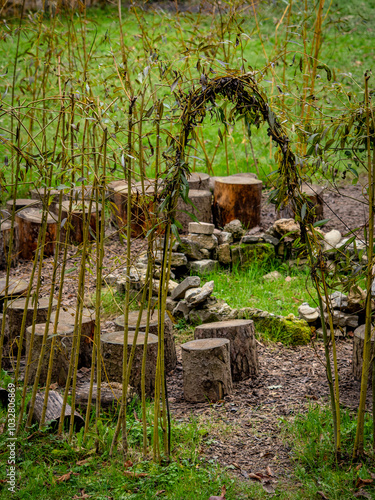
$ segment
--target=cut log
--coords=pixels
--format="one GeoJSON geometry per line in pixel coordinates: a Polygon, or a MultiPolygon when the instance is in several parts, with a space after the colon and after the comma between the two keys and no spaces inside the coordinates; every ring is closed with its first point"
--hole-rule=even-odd
{"type": "MultiPolygon", "coordinates": [[[[123,332],[113,332],[101,335],[101,347],[102,357],[108,379],[111,381],[122,383],[122,376],[124,336],[123,332]]],[[[145,392],[147,396],[152,397],[154,393],[157,356],[158,348],[158,339],[155,335],[149,334],[147,344],[146,366],[145,373],[145,392]]],[[[130,375],[129,383],[134,389],[138,395],[141,395],[141,379],[143,352],[145,338],[145,334],[140,332],[137,337],[135,352],[130,375]]],[[[134,339],[134,332],[128,331],[128,345],[127,349],[128,355],[128,362],[134,339]]]]}
{"type": "Polygon", "coordinates": [[[84,238],[84,227],[89,222],[88,239],[91,241],[95,239],[96,231],[96,224],[97,216],[101,219],[102,208],[101,204],[91,203],[91,211],[89,215],[90,205],[89,201],[81,202],[83,201],[73,202],[71,208],[69,200],[62,202],[62,220],[63,228],[61,232],[61,238],[64,242],[68,225],[70,225],[69,242],[78,244],[82,243],[84,238]]]}
{"type": "MultiPolygon", "coordinates": [[[[364,343],[365,329],[365,325],[361,325],[354,331],[353,344],[352,367],[352,371],[354,379],[358,381],[361,381],[362,374],[363,358],[364,343]]],[[[372,328],[371,339],[371,352],[373,352],[373,347],[375,336],[375,328],[372,328]]],[[[370,363],[369,378],[369,383],[371,386],[372,376],[372,363],[370,363]]]]}
{"type": "MultiPolygon", "coordinates": [[[[49,391],[46,411],[45,416],[45,423],[50,425],[53,430],[57,430],[63,405],[63,399],[61,395],[55,391],[49,391]]],[[[33,422],[40,423],[44,405],[45,393],[37,393],[32,418],[33,422]]],[[[74,413],[74,421],[73,426],[75,431],[79,432],[82,427],[84,427],[84,419],[76,410],[74,413]]],[[[69,428],[72,411],[71,406],[67,404],[65,410],[64,420],[63,424],[65,430],[69,428]]],[[[30,403],[29,401],[27,408],[30,412],[30,403]]]]}
{"type": "Polygon", "coordinates": [[[194,172],[187,178],[190,190],[209,190],[209,184],[210,176],[206,173],[202,173],[194,172]]]}
{"type": "Polygon", "coordinates": [[[196,327],[194,335],[195,339],[220,338],[224,338],[230,340],[230,350],[231,370],[233,382],[247,379],[251,377],[256,377],[259,372],[259,367],[257,349],[254,333],[255,333],[253,320],[230,320],[203,324],[196,327]]]}
{"type": "Polygon", "coordinates": [[[40,201],[33,199],[21,199],[11,200],[13,199],[6,201],[6,208],[9,213],[12,213],[14,204],[15,202],[15,213],[19,212],[24,209],[29,208],[37,208],[41,209],[42,207],[40,201]]]}
{"type": "Polygon", "coordinates": [[[27,282],[23,280],[9,277],[8,289],[6,286],[6,279],[0,279],[0,312],[4,311],[3,310],[3,304],[6,297],[8,298],[8,301],[26,295],[29,286],[27,282]]]}
{"type": "MultiPolygon", "coordinates": [[[[177,364],[177,359],[175,343],[173,331],[173,324],[168,314],[166,312],[164,326],[164,348],[165,368],[166,374],[173,370],[174,370],[177,364]]],[[[158,312],[155,310],[150,318],[149,333],[158,336],[158,312]]],[[[131,311],[129,314],[128,324],[129,330],[135,330],[139,315],[139,311],[131,311]]],[[[124,332],[124,317],[123,315],[115,319],[116,330],[124,332]]],[[[147,315],[147,311],[143,311],[139,331],[144,332],[146,331],[147,315]]]]}
{"type": "MultiPolygon", "coordinates": [[[[0,270],[6,270],[7,266],[7,261],[9,252],[11,232],[11,222],[8,217],[8,219],[0,219],[0,270]]],[[[10,263],[11,267],[15,267],[18,263],[19,257],[19,227],[17,222],[14,222],[14,227],[12,247],[11,259],[10,263]]]]}
{"type": "Polygon", "coordinates": [[[214,220],[215,225],[221,228],[233,220],[239,219],[245,228],[251,228],[260,225],[261,205],[262,181],[253,178],[248,176],[230,176],[226,178],[217,178],[215,182],[213,210],[214,220]]]}
{"type": "MultiPolygon", "coordinates": [[[[119,403],[121,403],[122,393],[122,384],[117,382],[105,383],[107,382],[101,382],[100,403],[101,408],[108,409],[112,407],[116,408],[119,403]]],[[[76,404],[86,409],[88,404],[88,399],[90,388],[90,383],[87,382],[77,387],[76,394],[76,404]]],[[[91,406],[95,407],[97,399],[98,387],[96,383],[93,384],[91,406]]],[[[130,403],[133,399],[135,395],[134,387],[128,386],[127,393],[127,403],[130,403]]]]}
{"type": "MultiPolygon", "coordinates": [[[[150,227],[148,220],[155,209],[155,206],[158,201],[158,197],[155,193],[155,183],[147,179],[144,180],[143,190],[141,182],[134,183],[132,186],[131,195],[131,237],[137,237],[146,234],[150,227]]],[[[113,215],[112,219],[116,226],[121,230],[127,227],[127,221],[128,187],[127,182],[123,181],[117,181],[112,184],[111,191],[111,200],[113,211],[113,215]]]]}
{"type": "MultiPolygon", "coordinates": [[[[26,298],[22,298],[11,301],[8,305],[7,312],[9,319],[9,346],[12,356],[16,355],[20,347],[19,342],[19,338],[21,331],[22,322],[26,304],[26,298]]],[[[36,315],[36,323],[45,323],[47,319],[48,308],[49,304],[49,297],[43,297],[38,299],[36,315]]],[[[25,327],[31,326],[33,322],[34,306],[34,302],[30,296],[26,316],[26,320],[25,327]]],[[[56,311],[57,301],[53,298],[52,307],[52,311],[56,311]]],[[[22,349],[23,353],[24,349],[22,349]]]]}
{"type": "Polygon", "coordinates": [[[222,400],[224,396],[230,394],[232,390],[232,381],[230,363],[229,341],[226,339],[201,339],[181,344],[182,354],[184,396],[185,400],[194,403],[201,402],[222,400]]]}
{"type": "MultiPolygon", "coordinates": [[[[79,355],[78,368],[84,367],[91,368],[92,352],[95,324],[95,315],[93,311],[83,307],[82,314],[82,321],[80,326],[78,323],[78,328],[81,332],[79,355]]],[[[69,308],[60,309],[58,323],[60,325],[69,326],[75,328],[77,309],[73,307],[67,307],[69,308]]],[[[54,324],[57,311],[51,315],[51,322],[54,324]]]]}
{"type": "Polygon", "coordinates": [[[193,219],[186,212],[194,215],[200,222],[211,223],[212,219],[212,193],[208,190],[199,190],[191,189],[188,196],[193,205],[184,202],[180,196],[177,205],[177,213],[176,218],[181,223],[182,227],[181,231],[188,232],[188,225],[193,219]]]}
{"type": "MultiPolygon", "coordinates": [[[[23,259],[28,260],[33,260],[37,249],[39,233],[41,229],[43,214],[43,210],[36,208],[26,208],[16,214],[15,219],[19,226],[19,236],[20,254],[23,259]]],[[[48,213],[46,222],[47,226],[44,249],[44,256],[48,257],[49,256],[54,255],[57,235],[57,222],[56,217],[48,213]]]]}
{"type": "MultiPolygon", "coordinates": [[[[73,328],[68,325],[64,325],[58,324],[55,336],[55,342],[53,356],[53,361],[51,383],[57,382],[60,387],[66,384],[73,343],[73,328]]],[[[45,331],[46,323],[35,325],[34,336],[32,346],[30,343],[33,327],[29,326],[26,330],[26,360],[27,360],[31,349],[31,362],[29,368],[28,377],[26,381],[27,386],[34,383],[41,351],[43,338],[45,331]]],[[[39,381],[39,385],[44,385],[47,379],[49,361],[51,349],[52,336],[54,333],[54,325],[50,322],[47,336],[45,353],[43,358],[41,371],[39,381]]]]}

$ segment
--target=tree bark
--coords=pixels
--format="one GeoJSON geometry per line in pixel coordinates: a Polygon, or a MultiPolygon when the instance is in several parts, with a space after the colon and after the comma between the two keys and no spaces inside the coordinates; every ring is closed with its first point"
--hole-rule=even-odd
{"type": "Polygon", "coordinates": [[[232,389],[232,381],[230,363],[229,341],[226,339],[216,339],[200,339],[189,342],[182,345],[183,380],[184,388],[184,396],[185,400],[193,403],[200,402],[221,400],[226,395],[231,393],[232,389]]]}
{"type": "MultiPolygon", "coordinates": [[[[33,260],[37,248],[39,232],[41,228],[43,214],[42,210],[35,208],[25,208],[16,214],[15,219],[19,226],[19,236],[20,254],[23,259],[28,260],[33,260]]],[[[57,219],[49,214],[47,216],[47,228],[44,249],[44,256],[46,257],[54,255],[57,233],[57,219]]]]}
{"type": "Polygon", "coordinates": [[[257,349],[254,333],[255,333],[254,324],[252,320],[230,320],[226,321],[203,324],[195,328],[194,339],[223,338],[230,340],[230,348],[231,370],[233,382],[247,379],[251,377],[256,377],[259,372],[259,367],[257,349]]]}
{"type": "MultiPolygon", "coordinates": [[[[123,356],[124,336],[123,332],[112,332],[101,336],[101,347],[103,362],[108,378],[111,381],[122,383],[122,364],[123,356]]],[[[154,395],[156,367],[158,348],[158,339],[155,335],[149,334],[147,345],[147,354],[145,376],[145,391],[147,396],[151,397],[154,395]]],[[[138,395],[141,395],[141,384],[142,362],[145,333],[139,332],[133,361],[130,376],[129,383],[134,389],[138,395]]],[[[134,331],[128,331],[128,362],[134,339],[134,331]]]]}
{"type": "Polygon", "coordinates": [[[213,210],[214,218],[214,222],[217,227],[223,227],[232,220],[239,219],[245,228],[251,228],[260,225],[261,207],[262,181],[248,176],[230,176],[225,178],[216,178],[215,182],[213,210]]]}
{"type": "MultiPolygon", "coordinates": [[[[105,409],[116,408],[119,403],[121,403],[122,393],[122,384],[117,382],[105,383],[107,382],[102,382],[100,388],[100,394],[101,398],[100,403],[101,408],[105,409]]],[[[88,382],[76,387],[76,405],[86,409],[88,404],[88,399],[90,387],[90,383],[88,382]]],[[[97,399],[97,392],[98,386],[94,382],[93,386],[91,406],[95,408],[97,399]]],[[[128,385],[127,394],[127,401],[129,404],[135,395],[134,388],[128,385]]]]}

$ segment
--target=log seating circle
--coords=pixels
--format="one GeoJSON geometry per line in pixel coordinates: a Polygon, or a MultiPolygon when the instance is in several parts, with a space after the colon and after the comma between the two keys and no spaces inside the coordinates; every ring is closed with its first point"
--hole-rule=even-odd
{"type": "Polygon", "coordinates": [[[185,400],[191,402],[217,401],[222,399],[232,391],[232,382],[230,362],[229,339],[209,338],[191,341],[181,345],[182,353],[183,376],[184,396],[185,400]]]}

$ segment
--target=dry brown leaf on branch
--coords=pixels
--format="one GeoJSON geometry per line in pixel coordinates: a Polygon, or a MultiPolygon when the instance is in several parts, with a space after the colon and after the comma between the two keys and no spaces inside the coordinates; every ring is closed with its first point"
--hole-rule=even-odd
{"type": "Polygon", "coordinates": [[[226,486],[224,485],[222,486],[221,495],[219,496],[210,496],[208,500],[226,500],[226,496],[225,498],[226,492],[226,486]]]}
{"type": "Polygon", "coordinates": [[[128,477],[136,478],[147,477],[148,475],[148,473],[138,473],[130,471],[124,471],[124,475],[128,477]]]}
{"type": "Polygon", "coordinates": [[[63,482],[67,481],[71,478],[72,472],[73,471],[69,471],[69,472],[63,475],[56,478],[56,481],[59,482],[63,482]]]}

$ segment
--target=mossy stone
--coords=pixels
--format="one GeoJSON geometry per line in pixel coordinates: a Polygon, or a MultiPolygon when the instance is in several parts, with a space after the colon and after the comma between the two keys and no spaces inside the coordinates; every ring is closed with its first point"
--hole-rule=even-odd
{"type": "Polygon", "coordinates": [[[275,258],[275,248],[272,244],[266,243],[256,243],[252,244],[238,243],[240,244],[235,244],[230,247],[232,259],[232,264],[235,266],[246,267],[255,261],[266,261],[275,258]]]}

